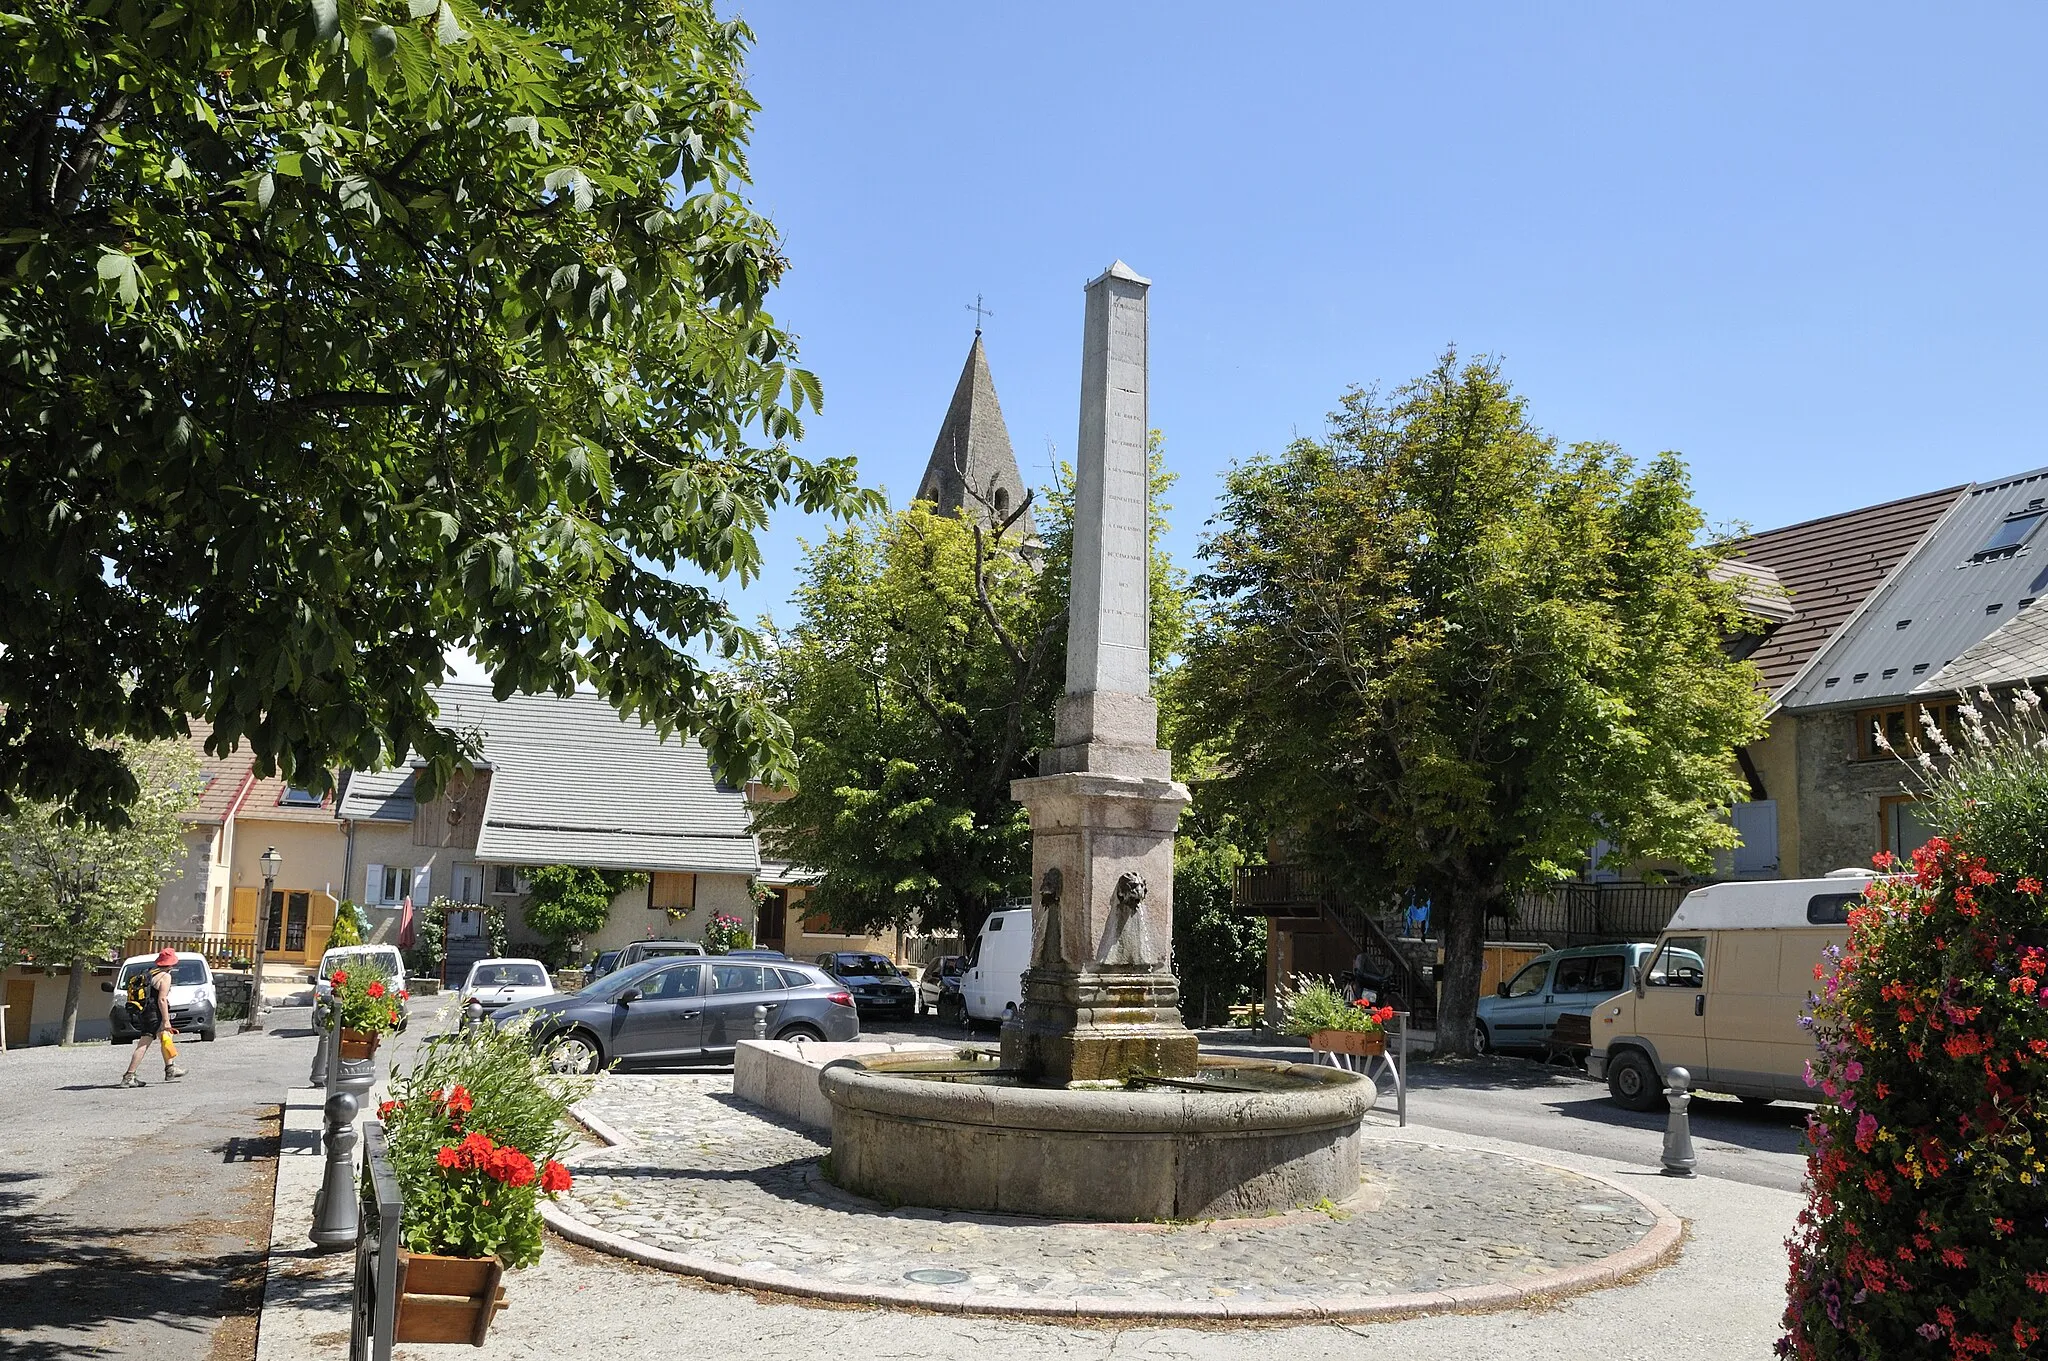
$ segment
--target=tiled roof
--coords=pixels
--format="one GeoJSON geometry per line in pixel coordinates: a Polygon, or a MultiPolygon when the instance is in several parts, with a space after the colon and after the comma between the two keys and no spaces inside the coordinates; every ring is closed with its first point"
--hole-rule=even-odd
{"type": "Polygon", "coordinates": [[[515,696],[500,703],[484,686],[448,685],[434,690],[442,726],[480,731],[484,757],[493,771],[476,854],[484,862],[532,865],[564,863],[629,870],[755,874],[760,864],[744,794],[715,780],[701,745],[624,719],[598,695],[515,696]]]}
{"type": "Polygon", "coordinates": [[[290,786],[283,778],[257,779],[237,812],[237,821],[299,822],[332,823],[335,816],[334,795],[330,792],[317,804],[288,804],[283,801],[290,786]]]}
{"type": "Polygon", "coordinates": [[[2048,582],[2048,467],[1970,486],[1909,559],[1893,572],[1849,626],[1838,631],[1780,700],[1788,708],[1896,702],[1905,698],[2039,598],[2048,582]],[[1985,551],[2008,526],[2038,531],[1993,550],[1985,551]],[[2014,521],[2031,509],[2040,512],[2039,520],[2014,521]]]}
{"type": "Polygon", "coordinates": [[[1931,693],[1952,692],[1983,687],[1998,687],[2048,678],[2048,600],[2038,600],[1949,663],[1917,690],[1931,693]]]}
{"type": "Polygon", "coordinates": [[[181,815],[183,822],[217,825],[222,823],[253,768],[254,754],[245,748],[222,758],[205,752],[205,743],[212,733],[211,725],[197,720],[189,722],[191,738],[200,758],[200,775],[205,782],[197,798],[181,815]]]}
{"type": "Polygon", "coordinates": [[[1741,561],[1768,569],[1790,594],[1794,617],[1781,625],[1749,657],[1762,670],[1766,688],[1775,698],[1966,490],[1958,486],[1759,533],[1733,545],[1741,561]]]}
{"type": "Polygon", "coordinates": [[[380,772],[356,772],[351,774],[336,811],[336,817],[351,820],[410,822],[415,818],[415,774],[409,767],[380,772]]]}

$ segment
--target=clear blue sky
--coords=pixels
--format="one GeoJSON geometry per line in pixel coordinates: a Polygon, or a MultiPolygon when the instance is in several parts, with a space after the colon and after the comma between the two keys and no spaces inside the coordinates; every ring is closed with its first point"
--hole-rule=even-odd
{"type": "MultiPolygon", "coordinates": [[[[1637,455],[1681,451],[1710,519],[1766,527],[2045,462],[2038,404],[2048,364],[2048,155],[2048,10],[2038,6],[1438,6],[1149,4],[841,4],[751,0],[721,7],[754,25],[754,198],[783,231],[794,267],[774,306],[826,388],[806,452],[858,455],[865,481],[904,501],[921,472],[974,328],[966,304],[985,294],[992,370],[1027,481],[1044,481],[1050,444],[1070,458],[1075,440],[1082,284],[1118,256],[1153,279],[1151,413],[1178,473],[1170,550],[1187,565],[1228,464],[1316,430],[1348,384],[1395,384],[1422,371],[1446,343],[1499,355],[1541,425],[1563,439],[1611,439],[1637,455]]],[[[786,516],[771,537],[767,578],[734,598],[746,616],[784,607],[808,525],[786,516]]]]}

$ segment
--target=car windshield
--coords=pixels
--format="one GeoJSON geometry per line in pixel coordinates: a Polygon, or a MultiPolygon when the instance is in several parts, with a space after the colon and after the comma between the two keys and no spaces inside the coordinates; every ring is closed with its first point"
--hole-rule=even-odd
{"type": "MultiPolygon", "coordinates": [[[[171,980],[174,986],[202,985],[208,981],[203,960],[180,958],[171,969],[171,980]]],[[[155,965],[149,961],[123,965],[117,983],[117,990],[125,990],[126,986],[136,975],[146,972],[155,965]]]]}
{"type": "Polygon", "coordinates": [[[395,976],[400,970],[400,961],[395,954],[380,951],[376,952],[330,953],[322,957],[320,968],[321,977],[326,978],[338,969],[365,968],[373,970],[387,977],[395,976]]]}
{"type": "Polygon", "coordinates": [[[888,977],[896,975],[898,971],[892,963],[884,957],[877,955],[839,955],[834,962],[839,973],[863,976],[888,977]]]}
{"type": "Polygon", "coordinates": [[[611,1000],[627,988],[633,986],[656,968],[669,961],[657,958],[639,961],[609,973],[584,987],[578,995],[599,1000],[611,1000]]]}
{"type": "Polygon", "coordinates": [[[478,965],[473,971],[469,982],[469,987],[547,987],[547,978],[541,966],[531,964],[478,965]]]}

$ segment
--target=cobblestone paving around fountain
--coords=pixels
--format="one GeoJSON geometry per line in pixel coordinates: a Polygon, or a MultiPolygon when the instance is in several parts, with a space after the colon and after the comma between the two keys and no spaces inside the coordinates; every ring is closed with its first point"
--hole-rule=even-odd
{"type": "Polygon", "coordinates": [[[1361,1197],[1328,1213],[1309,1211],[1269,1219],[1159,1225],[1080,1224],[910,1208],[889,1209],[850,1197],[825,1182],[818,1165],[829,1145],[731,1094],[729,1076],[611,1076],[577,1110],[618,1147],[586,1146],[570,1159],[576,1185],[550,1210],[551,1226],[574,1240],[714,1281],[830,1300],[861,1300],[940,1309],[1062,1316],[1359,1316],[1497,1306],[1522,1297],[1592,1288],[1672,1258],[1682,1231],[1668,1211],[1618,1184],[1554,1166],[1426,1140],[1417,1130],[1367,1129],[1361,1197]]]}

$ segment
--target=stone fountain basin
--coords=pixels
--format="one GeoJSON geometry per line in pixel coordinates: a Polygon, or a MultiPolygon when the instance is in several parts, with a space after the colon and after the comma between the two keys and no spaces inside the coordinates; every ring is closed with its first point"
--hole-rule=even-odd
{"type": "Polygon", "coordinates": [[[1347,1200],[1359,1189],[1361,1118],[1376,1102],[1376,1086],[1362,1074],[1303,1064],[1204,1057],[1193,1082],[1173,1087],[1069,1089],[1023,1086],[1006,1074],[957,1065],[937,1067],[913,1054],[836,1061],[821,1072],[818,1085],[834,1109],[830,1179],[841,1188],[885,1203],[1087,1220],[1146,1221],[1240,1218],[1347,1200]]]}

